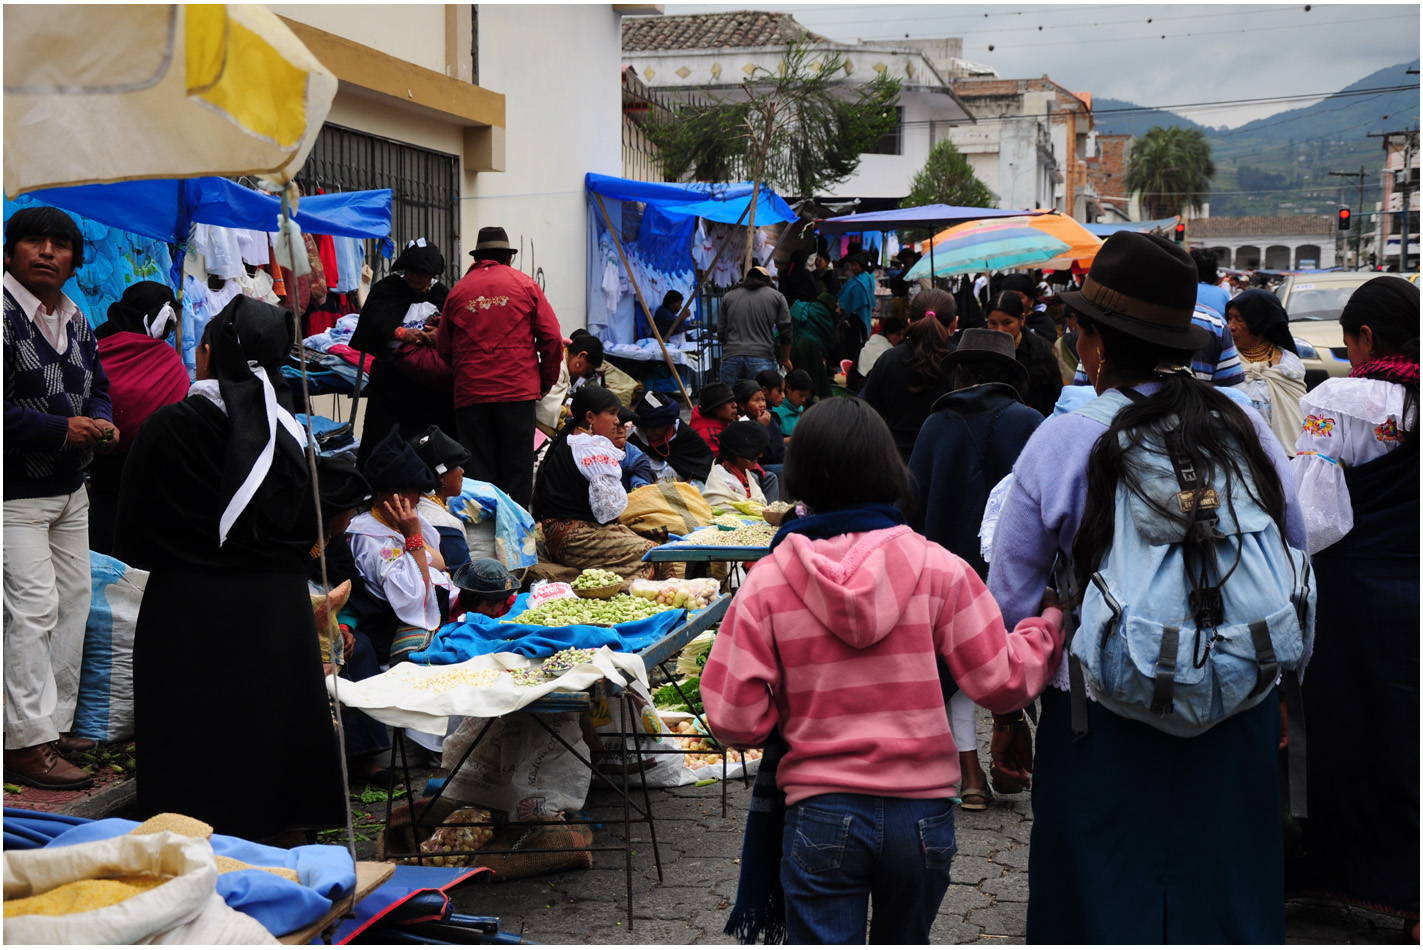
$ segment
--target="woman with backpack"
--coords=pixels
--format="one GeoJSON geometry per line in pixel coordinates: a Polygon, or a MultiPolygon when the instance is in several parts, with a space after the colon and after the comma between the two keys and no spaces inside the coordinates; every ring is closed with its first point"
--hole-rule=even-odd
{"type": "Polygon", "coordinates": [[[1380,276],[1358,288],[1339,319],[1353,368],[1349,377],[1329,379],[1299,400],[1305,417],[1293,466],[1319,590],[1316,647],[1301,693],[1311,733],[1308,759],[1309,817],[1302,821],[1304,854],[1289,865],[1289,892],[1325,895],[1419,919],[1419,664],[1419,455],[1417,439],[1420,295],[1418,286],[1397,276],[1380,276]],[[1367,788],[1388,790],[1389,808],[1361,790],[1360,768],[1367,769],[1367,788]]]}
{"type": "Polygon", "coordinates": [[[925,944],[945,893],[956,848],[952,798],[958,771],[938,667],[945,666],[960,689],[991,709],[1014,709],[1040,690],[1058,656],[1060,610],[1041,591],[1032,616],[1008,630],[978,575],[959,558],[910,529],[894,505],[905,501],[909,479],[887,425],[860,400],[832,398],[808,410],[795,429],[785,469],[787,487],[812,513],[786,521],[728,609],[700,683],[712,732],[734,748],[767,746],[748,819],[737,900],[726,930],[750,944],[762,932],[768,942],[851,944],[868,942],[925,944]]]}
{"type": "MultiPolygon", "coordinates": [[[[1262,417],[1190,375],[1191,353],[1203,343],[1205,332],[1192,326],[1197,274],[1190,258],[1168,239],[1121,231],[1105,241],[1080,292],[1064,292],[1065,302],[1078,313],[1080,357],[1100,397],[1075,412],[1047,419],[1024,447],[996,531],[988,584],[1009,625],[1037,612],[1037,594],[1062,556],[1058,588],[1081,625],[1041,702],[1035,763],[1023,715],[996,716],[995,766],[1025,781],[1035,764],[1027,941],[1061,943],[1283,943],[1285,935],[1281,820],[1277,761],[1283,723],[1274,675],[1296,661],[1305,641],[1297,623],[1291,640],[1281,634],[1279,667],[1268,667],[1259,649],[1249,653],[1251,692],[1234,713],[1189,738],[1167,732],[1199,700],[1190,685],[1221,669],[1255,642],[1256,625],[1223,647],[1205,632],[1228,628],[1209,614],[1220,612],[1233,624],[1246,570],[1219,582],[1220,570],[1199,572],[1218,587],[1203,587],[1173,561],[1174,576],[1158,572],[1152,560],[1112,558],[1114,546],[1143,541],[1142,527],[1168,542],[1194,571],[1214,549],[1217,526],[1251,542],[1252,565],[1266,551],[1277,565],[1293,564],[1296,584],[1305,565],[1301,549],[1305,534],[1286,455],[1262,417]],[[1094,661],[1098,646],[1134,643],[1145,633],[1151,635],[1150,660],[1164,704],[1131,716],[1115,691],[1100,695],[1082,685],[1088,673],[1107,675],[1094,661]],[[1151,605],[1097,595],[1160,578],[1175,585],[1182,606],[1151,624],[1151,605]],[[1124,613],[1121,625],[1102,624],[1097,610],[1104,604],[1124,613]],[[1202,663],[1186,658],[1165,649],[1174,639],[1202,663]],[[1185,474],[1172,476],[1172,456],[1185,474]]],[[[1283,595],[1276,622],[1288,633],[1292,617],[1283,595]]],[[[1274,571],[1294,594],[1289,570],[1274,571]]]]}

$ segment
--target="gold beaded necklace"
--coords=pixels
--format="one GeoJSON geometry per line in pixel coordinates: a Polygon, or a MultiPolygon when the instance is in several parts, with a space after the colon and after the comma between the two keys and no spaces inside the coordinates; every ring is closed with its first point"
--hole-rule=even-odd
{"type": "Polygon", "coordinates": [[[1237,343],[1237,350],[1242,359],[1254,363],[1273,363],[1276,351],[1275,344],[1267,340],[1256,346],[1250,347],[1237,343]]]}

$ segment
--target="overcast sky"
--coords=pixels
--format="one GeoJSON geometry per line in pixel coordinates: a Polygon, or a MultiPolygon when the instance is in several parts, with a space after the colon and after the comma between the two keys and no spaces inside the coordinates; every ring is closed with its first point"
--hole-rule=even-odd
{"type": "MultiPolygon", "coordinates": [[[[1071,90],[1153,106],[1325,93],[1338,90],[1390,65],[1407,62],[1419,56],[1419,6],[1415,3],[1387,4],[1175,5],[1061,3],[1024,6],[973,4],[858,3],[751,3],[666,5],[667,14],[753,9],[790,11],[803,26],[836,40],[962,37],[965,59],[993,67],[1003,78],[1032,78],[1045,74],[1071,90]]],[[[1204,125],[1229,127],[1310,103],[1299,101],[1174,110],[1204,125]]],[[[1419,77],[1399,75],[1397,83],[1417,82],[1419,77]]]]}

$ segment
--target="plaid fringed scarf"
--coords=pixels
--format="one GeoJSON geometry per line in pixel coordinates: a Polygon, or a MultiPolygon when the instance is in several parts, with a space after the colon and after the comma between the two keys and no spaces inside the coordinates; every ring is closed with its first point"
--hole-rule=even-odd
{"type": "Polygon", "coordinates": [[[785,793],[778,787],[776,777],[780,760],[789,749],[777,729],[766,741],[753,787],[745,830],[736,901],[723,931],[745,945],[755,944],[759,938],[766,944],[786,943],[785,900],[780,878],[783,834],[787,810],[785,793]]]}
{"type": "Polygon", "coordinates": [[[1379,358],[1361,364],[1353,368],[1349,376],[1355,378],[1368,378],[1403,384],[1419,382],[1419,365],[1418,360],[1399,354],[1379,358]]]}

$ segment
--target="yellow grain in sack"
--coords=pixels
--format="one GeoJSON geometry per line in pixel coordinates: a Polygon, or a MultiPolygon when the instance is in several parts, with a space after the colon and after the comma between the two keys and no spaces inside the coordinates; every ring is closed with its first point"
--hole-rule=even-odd
{"type": "Polygon", "coordinates": [[[660,542],[665,541],[667,532],[681,536],[712,523],[712,509],[697,490],[688,483],[663,481],[637,489],[628,494],[628,505],[618,521],[641,536],[660,542]]]}
{"type": "Polygon", "coordinates": [[[94,879],[73,881],[40,894],[20,899],[3,901],[3,916],[7,918],[14,916],[33,914],[49,916],[60,916],[86,912],[110,906],[163,884],[169,878],[147,874],[134,874],[111,879],[94,879]]]}

